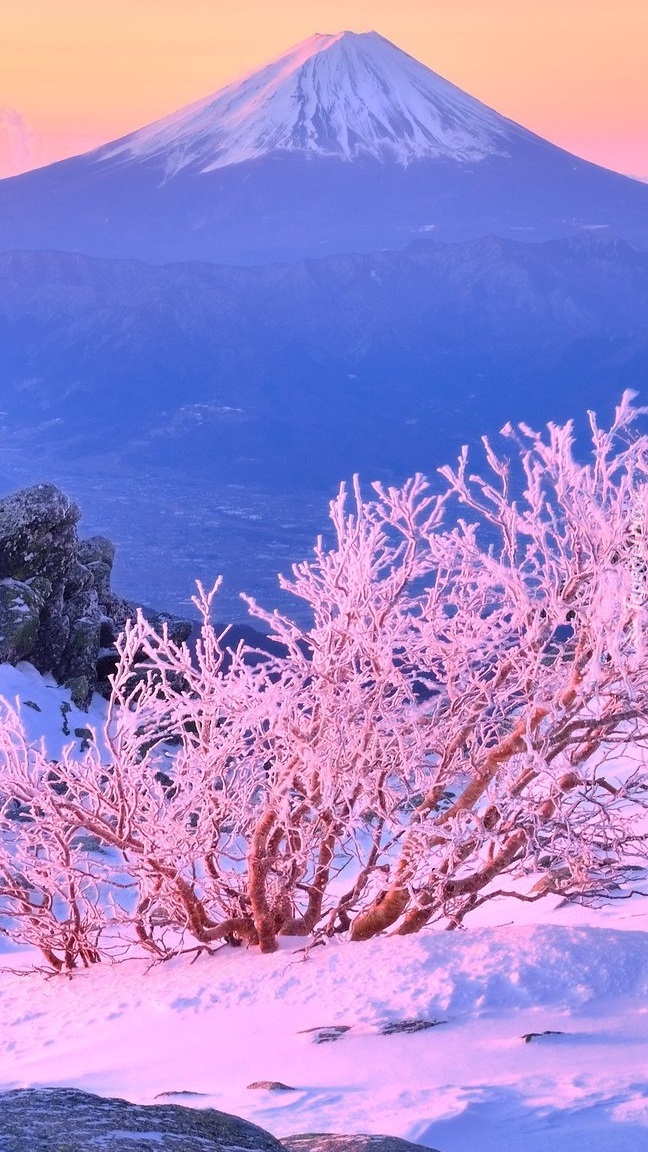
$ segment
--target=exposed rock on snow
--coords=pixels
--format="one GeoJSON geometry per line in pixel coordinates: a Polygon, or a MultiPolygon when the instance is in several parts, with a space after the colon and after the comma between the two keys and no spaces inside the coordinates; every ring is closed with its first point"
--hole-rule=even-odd
{"type": "MultiPolygon", "coordinates": [[[[425,1146],[392,1136],[366,1134],[344,1135],[325,1133],[307,1133],[282,1138],[282,1143],[289,1152],[419,1152],[425,1146]]],[[[436,1152],[436,1150],[427,1148],[425,1152],[436,1152]]]]}
{"type": "Polygon", "coordinates": [[[532,1032],[524,1033],[521,1038],[527,1043],[529,1043],[535,1039],[539,1039],[546,1036],[561,1036],[565,1034],[559,1030],[548,1029],[541,1032],[532,1032]]]}
{"type": "Polygon", "coordinates": [[[256,1090],[260,1089],[272,1091],[289,1091],[291,1092],[296,1090],[294,1087],[279,1081],[262,1080],[252,1082],[247,1085],[248,1089],[256,1090]]]}
{"type": "Polygon", "coordinates": [[[447,1022],[443,1020],[405,1019],[407,1020],[394,1021],[388,1022],[380,1028],[380,1035],[412,1034],[423,1031],[447,1022]]]}
{"type": "Polygon", "coordinates": [[[329,1026],[311,1028],[302,1030],[302,1034],[309,1035],[313,1043],[319,1044],[335,1042],[351,1030],[351,1025],[333,1025],[329,1026]]]}
{"type": "Polygon", "coordinates": [[[70,687],[76,702],[86,702],[92,690],[99,639],[101,612],[92,572],[79,561],[76,525],[81,515],[78,507],[53,484],[40,484],[20,491],[0,501],[0,659],[13,662],[27,659],[42,672],[49,671],[70,687]]]}
{"type": "Polygon", "coordinates": [[[0,1152],[54,1152],[59,1149],[69,1152],[99,1152],[108,1148],[113,1152],[183,1152],[224,1152],[233,1148],[255,1152],[281,1152],[282,1145],[267,1132],[251,1123],[213,1109],[197,1110],[173,1104],[141,1106],[118,1099],[109,1099],[68,1088],[11,1091],[0,1095],[0,1152]]]}
{"type": "MultiPolygon", "coordinates": [[[[81,510],[53,484],[40,484],[22,490],[0,500],[0,662],[28,661],[42,673],[51,672],[56,680],[69,688],[76,706],[86,707],[94,690],[106,690],[106,677],[114,666],[114,640],[128,618],[135,615],[136,607],[112,593],[110,584],[115,548],[103,535],[79,541],[76,529],[81,510]]],[[[155,626],[169,623],[171,635],[177,642],[187,638],[192,624],[177,620],[167,614],[148,612],[148,617],[155,626]]]]}
{"type": "MultiPolygon", "coordinates": [[[[138,1105],[121,1099],[107,1098],[70,1088],[11,1090],[0,1094],[0,1152],[54,1152],[57,1148],[70,1152],[98,1152],[109,1147],[112,1152],[161,1152],[227,1152],[234,1148],[239,1152],[281,1152],[286,1149],[290,1152],[419,1152],[422,1146],[399,1138],[381,1135],[309,1133],[287,1137],[281,1142],[253,1123],[211,1108],[201,1109],[174,1104],[138,1105]]],[[[263,1081],[263,1086],[275,1086],[263,1081]]]]}

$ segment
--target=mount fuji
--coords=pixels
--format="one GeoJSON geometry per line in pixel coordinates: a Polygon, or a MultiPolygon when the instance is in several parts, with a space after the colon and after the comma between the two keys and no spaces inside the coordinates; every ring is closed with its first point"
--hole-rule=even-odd
{"type": "Polygon", "coordinates": [[[259,71],[182,110],[94,151],[0,182],[0,248],[58,249],[105,257],[135,258],[155,263],[195,259],[234,264],[259,264],[349,252],[400,248],[424,235],[458,242],[493,233],[515,239],[544,240],[588,231],[609,232],[640,246],[648,245],[648,186],[576,158],[486,107],[374,32],[314,35],[259,71]]]}
{"type": "Polygon", "coordinates": [[[446,157],[460,162],[475,162],[493,154],[505,154],[507,141],[529,135],[468,96],[374,32],[359,34],[347,32],[336,35],[316,34],[258,72],[175,114],[100,151],[104,160],[119,156],[137,159],[155,158],[163,164],[167,178],[188,167],[202,173],[255,159],[277,151],[353,161],[365,157],[407,165],[417,159],[446,157]]]}

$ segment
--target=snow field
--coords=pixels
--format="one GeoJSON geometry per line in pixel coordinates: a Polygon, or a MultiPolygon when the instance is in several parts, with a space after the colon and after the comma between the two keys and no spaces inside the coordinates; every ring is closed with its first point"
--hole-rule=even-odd
{"type": "MultiPolygon", "coordinates": [[[[534,905],[495,901],[481,908],[467,929],[351,944],[337,940],[304,951],[304,940],[283,940],[280,952],[263,956],[255,949],[220,947],[211,954],[188,953],[161,965],[137,958],[76,972],[71,978],[24,971],[40,962],[38,953],[6,950],[0,958],[0,1089],[33,1086],[73,1086],[146,1104],[158,1099],[233,1112],[259,1124],[278,1136],[307,1131],[390,1133],[448,1152],[631,1152],[648,1148],[648,905],[637,895],[601,906],[562,905],[553,897],[534,905]],[[385,1024],[413,1020],[439,1023],[415,1034],[381,1034],[385,1024]],[[310,1030],[337,1025],[349,1028],[337,1041],[317,1044],[310,1030]],[[246,1085],[259,1080],[282,1081],[294,1091],[250,1090],[246,1085]]],[[[62,727],[101,726],[103,701],[86,714],[60,710],[68,695],[26,665],[0,667],[0,695],[23,698],[22,714],[33,735],[44,732],[51,752],[63,738],[62,727]]]]}
{"type": "Polygon", "coordinates": [[[0,1050],[0,1083],[3,1088],[62,1084],[149,1104],[158,1097],[235,1113],[260,1124],[279,1136],[304,1131],[387,1132],[451,1152],[469,1152],[478,1134],[480,1149],[514,1149],[522,1138],[529,1152],[576,1147],[625,1152],[648,1140],[648,1070],[646,1066],[648,963],[645,932],[634,928],[571,928],[551,923],[518,927],[513,925],[356,944],[333,942],[304,955],[301,941],[285,941],[281,952],[263,957],[254,950],[224,948],[213,955],[185,956],[151,967],[140,959],[81,972],[70,978],[17,975],[14,969],[28,957],[6,956],[0,975],[0,1009],[4,1024],[0,1050]],[[385,1023],[416,1019],[445,1021],[416,1034],[381,1035],[385,1023]],[[334,1024],[350,1027],[338,1041],[318,1044],[306,1030],[334,1024]],[[290,1092],[247,1089],[254,1080],[278,1080],[296,1089],[290,1092]],[[558,1032],[523,1040],[524,1033],[558,1032]],[[595,1143],[583,1143],[590,1129],[595,1143]]]}

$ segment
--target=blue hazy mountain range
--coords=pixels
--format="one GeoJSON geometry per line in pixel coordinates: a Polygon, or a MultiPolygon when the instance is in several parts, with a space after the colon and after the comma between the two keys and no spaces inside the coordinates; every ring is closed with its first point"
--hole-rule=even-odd
{"type": "Polygon", "coordinates": [[[0,183],[0,484],[4,490],[41,479],[62,483],[82,504],[86,531],[104,531],[119,544],[115,586],[135,598],[170,609],[185,609],[195,578],[227,577],[219,615],[242,619],[239,589],[255,594],[269,607],[278,602],[275,573],[307,555],[340,481],[358,471],[364,481],[398,482],[418,470],[428,474],[511,419],[537,426],[597,410],[606,419],[625,386],[641,389],[648,365],[648,186],[576,159],[487,108],[376,34],[315,36],[253,75],[158,122],[90,153],[0,183]]]}
{"type": "Polygon", "coordinates": [[[231,594],[245,588],[272,603],[275,572],[306,555],[326,516],[326,504],[340,480],[358,471],[365,480],[399,481],[418,470],[427,474],[510,419],[537,426],[596,409],[606,417],[623,390],[645,380],[648,367],[648,254],[621,242],[590,237],[530,244],[490,237],[458,245],[422,240],[401,251],[351,255],[254,268],[193,263],[158,266],[62,253],[4,253],[0,258],[0,382],[4,487],[26,478],[58,479],[76,494],[93,528],[110,532],[118,542],[128,592],[176,608],[191,593],[193,577],[208,579],[224,569],[231,594]]]}

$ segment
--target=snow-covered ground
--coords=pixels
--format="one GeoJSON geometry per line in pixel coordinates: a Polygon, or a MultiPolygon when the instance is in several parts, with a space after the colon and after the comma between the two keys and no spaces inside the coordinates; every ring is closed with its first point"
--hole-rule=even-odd
{"type": "MultiPolygon", "coordinates": [[[[305,952],[302,941],[286,941],[274,956],[225,946],[211,954],[187,955],[157,966],[138,958],[61,977],[23,971],[38,955],[7,950],[0,957],[0,1088],[66,1085],[146,1103],[158,1099],[233,1112],[260,1124],[278,1136],[308,1131],[390,1133],[448,1152],[636,1152],[648,1146],[648,902],[635,896],[598,908],[561,905],[553,898],[543,905],[488,904],[465,930],[350,944],[336,940],[305,952]],[[414,1020],[437,1024],[416,1032],[384,1033],[385,1025],[414,1020]],[[253,1081],[281,1081],[292,1091],[247,1088],[253,1081]],[[347,1028],[336,1039],[318,1044],[318,1028],[347,1028]]],[[[87,725],[88,716],[61,708],[67,695],[23,665],[16,669],[0,666],[0,695],[32,701],[23,710],[33,733],[44,732],[53,751],[66,721],[70,730],[87,725]]],[[[89,719],[101,722],[100,707],[89,719]]]]}

